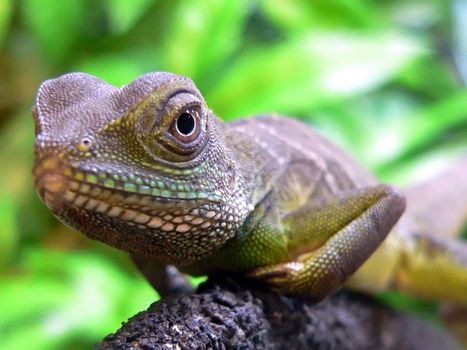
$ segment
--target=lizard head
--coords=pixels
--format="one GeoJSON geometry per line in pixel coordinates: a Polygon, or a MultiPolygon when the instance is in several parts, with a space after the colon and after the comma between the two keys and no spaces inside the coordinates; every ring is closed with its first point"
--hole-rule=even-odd
{"type": "Polygon", "coordinates": [[[54,214],[67,224],[93,238],[129,252],[176,264],[189,263],[208,255],[232,237],[250,210],[237,178],[239,173],[232,155],[223,138],[223,124],[208,108],[203,97],[190,79],[169,73],[152,73],[144,75],[123,88],[117,88],[95,77],[81,73],[72,73],[44,82],[39,88],[33,112],[36,128],[34,177],[37,192],[54,214]]]}

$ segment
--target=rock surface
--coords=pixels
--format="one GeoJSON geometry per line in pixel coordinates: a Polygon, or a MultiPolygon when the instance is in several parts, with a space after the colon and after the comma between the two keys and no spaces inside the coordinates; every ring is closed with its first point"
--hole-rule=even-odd
{"type": "Polygon", "coordinates": [[[134,316],[115,333],[106,337],[96,349],[280,349],[388,349],[401,350],[408,349],[439,350],[460,349],[449,335],[423,322],[408,314],[394,311],[371,298],[346,291],[339,292],[319,303],[279,295],[242,281],[222,278],[205,282],[196,293],[175,295],[161,300],[151,305],[149,309],[134,316]]]}

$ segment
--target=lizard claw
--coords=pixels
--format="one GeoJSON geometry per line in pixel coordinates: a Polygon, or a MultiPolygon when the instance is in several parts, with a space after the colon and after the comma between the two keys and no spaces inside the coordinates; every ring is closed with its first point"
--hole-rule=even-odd
{"type": "Polygon", "coordinates": [[[277,292],[284,293],[290,292],[289,289],[296,275],[303,267],[303,263],[297,262],[290,262],[269,266],[267,266],[255,269],[247,273],[247,277],[263,281],[268,284],[271,288],[277,292]]]}

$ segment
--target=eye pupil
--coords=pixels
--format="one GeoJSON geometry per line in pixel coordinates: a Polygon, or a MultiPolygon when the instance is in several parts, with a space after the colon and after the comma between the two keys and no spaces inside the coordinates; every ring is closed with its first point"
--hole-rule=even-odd
{"type": "Polygon", "coordinates": [[[178,131],[181,135],[188,136],[195,130],[195,118],[189,113],[185,112],[180,115],[177,119],[176,123],[176,127],[178,131]]]}

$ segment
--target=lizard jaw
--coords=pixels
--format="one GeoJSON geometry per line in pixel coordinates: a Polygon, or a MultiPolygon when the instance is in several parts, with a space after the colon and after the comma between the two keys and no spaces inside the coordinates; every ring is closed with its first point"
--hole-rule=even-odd
{"type": "MultiPolygon", "coordinates": [[[[38,194],[56,217],[69,226],[84,233],[91,238],[96,239],[129,252],[166,260],[171,263],[177,259],[186,263],[187,253],[180,252],[189,245],[182,243],[197,237],[200,246],[216,239],[222,241],[229,238],[235,224],[229,217],[223,219],[217,208],[222,204],[217,197],[212,197],[206,192],[193,192],[194,198],[189,195],[181,197],[170,195],[169,190],[151,189],[159,195],[140,193],[131,188],[126,190],[124,185],[115,188],[105,187],[105,183],[88,179],[98,178],[96,174],[86,173],[80,169],[76,170],[65,160],[68,158],[58,155],[56,151],[38,156],[34,168],[35,186],[38,194]],[[175,251],[162,250],[168,243],[175,251]],[[182,254],[182,259],[176,254],[182,254]]],[[[193,260],[197,257],[194,245],[190,244],[189,251],[194,253],[193,260]]]]}

